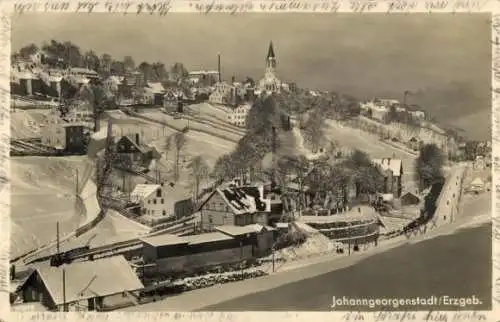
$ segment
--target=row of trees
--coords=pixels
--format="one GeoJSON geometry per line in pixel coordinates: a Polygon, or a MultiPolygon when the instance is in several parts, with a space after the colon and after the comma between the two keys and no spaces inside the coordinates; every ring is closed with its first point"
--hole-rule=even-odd
{"type": "Polygon", "coordinates": [[[126,56],[121,59],[114,58],[109,53],[103,53],[99,55],[93,50],[84,51],[77,45],[69,41],[62,42],[54,39],[43,44],[40,49],[36,44],[30,44],[21,48],[18,52],[13,54],[13,60],[20,57],[26,59],[39,52],[43,52],[45,57],[43,62],[53,68],[84,67],[96,71],[103,77],[111,75],[124,75],[127,70],[137,70],[143,73],[147,80],[158,82],[179,82],[186,78],[189,73],[182,63],[178,62],[174,63],[168,70],[164,63],[160,62],[142,62],[137,65],[134,59],[130,56],[126,56]]]}
{"type": "Polygon", "coordinates": [[[421,190],[429,187],[433,185],[434,183],[439,182],[443,179],[443,171],[442,173],[445,158],[442,152],[437,145],[433,144],[424,144],[420,150],[419,155],[415,161],[415,179],[419,184],[421,190]]]}

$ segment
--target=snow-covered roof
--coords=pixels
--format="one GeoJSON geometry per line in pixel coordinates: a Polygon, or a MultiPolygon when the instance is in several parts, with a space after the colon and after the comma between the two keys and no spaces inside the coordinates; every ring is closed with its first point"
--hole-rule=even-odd
{"type": "Polygon", "coordinates": [[[234,214],[240,214],[260,212],[270,212],[271,208],[271,199],[263,199],[263,187],[258,187],[246,186],[244,187],[238,187],[218,188],[215,192],[219,194],[230,208],[234,214]]]}
{"type": "Polygon", "coordinates": [[[226,225],[215,227],[216,230],[230,236],[240,236],[252,233],[259,233],[265,228],[268,230],[274,230],[274,228],[268,226],[264,226],[259,224],[252,224],[243,226],[226,225]]]}
{"type": "Polygon", "coordinates": [[[158,184],[137,184],[133,191],[132,192],[130,197],[132,202],[138,202],[142,201],[148,197],[156,191],[162,187],[158,184]]]}
{"type": "Polygon", "coordinates": [[[107,296],[117,294],[126,291],[135,291],[143,288],[143,285],[133,270],[124,257],[122,255],[91,261],[78,262],[58,267],[54,267],[48,266],[39,268],[33,272],[37,272],[45,285],[53,301],[57,305],[79,301],[98,296],[107,296]],[[66,281],[64,290],[61,280],[63,268],[66,272],[66,281]]]}
{"type": "Polygon", "coordinates": [[[153,93],[158,94],[163,93],[165,90],[162,84],[158,82],[148,82],[148,85],[151,89],[153,93]]]}
{"type": "Polygon", "coordinates": [[[470,185],[475,186],[482,186],[484,185],[484,181],[479,178],[475,178],[471,183],[470,185]]]}

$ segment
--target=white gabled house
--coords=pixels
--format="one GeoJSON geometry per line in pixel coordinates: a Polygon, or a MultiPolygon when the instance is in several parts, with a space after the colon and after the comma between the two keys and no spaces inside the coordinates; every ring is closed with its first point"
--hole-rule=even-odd
{"type": "Polygon", "coordinates": [[[165,201],[165,197],[163,192],[162,185],[158,184],[138,184],[132,192],[130,198],[132,203],[138,204],[140,208],[140,215],[165,216],[174,216],[173,209],[169,209],[169,208],[165,201]]]}

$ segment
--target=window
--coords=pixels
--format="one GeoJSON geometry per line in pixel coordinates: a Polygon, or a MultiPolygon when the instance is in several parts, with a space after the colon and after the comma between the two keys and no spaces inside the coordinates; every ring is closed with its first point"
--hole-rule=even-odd
{"type": "Polygon", "coordinates": [[[154,215],[155,213],[154,209],[153,211],[152,209],[151,214],[154,215]]]}
{"type": "Polygon", "coordinates": [[[164,216],[166,216],[166,211],[164,209],[162,212],[163,217],[164,216]]]}
{"type": "Polygon", "coordinates": [[[151,200],[148,200],[148,204],[152,203],[151,202],[151,200]]]}
{"type": "Polygon", "coordinates": [[[157,204],[157,200],[155,199],[153,199],[153,204],[157,205],[155,204],[157,204]]]}
{"type": "Polygon", "coordinates": [[[211,215],[208,216],[209,222],[211,224],[213,224],[213,216],[211,215]]]}
{"type": "Polygon", "coordinates": [[[161,204],[164,204],[164,199],[162,197],[161,202],[161,204]]]}

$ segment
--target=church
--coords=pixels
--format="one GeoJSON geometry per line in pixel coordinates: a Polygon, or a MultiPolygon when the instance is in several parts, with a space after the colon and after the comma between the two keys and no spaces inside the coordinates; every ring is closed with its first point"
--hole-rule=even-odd
{"type": "Polygon", "coordinates": [[[272,40],[269,45],[268,52],[266,59],[266,68],[265,73],[263,78],[259,81],[257,90],[258,94],[265,94],[278,93],[281,91],[284,84],[278,79],[275,73],[277,64],[277,62],[272,40]]]}

